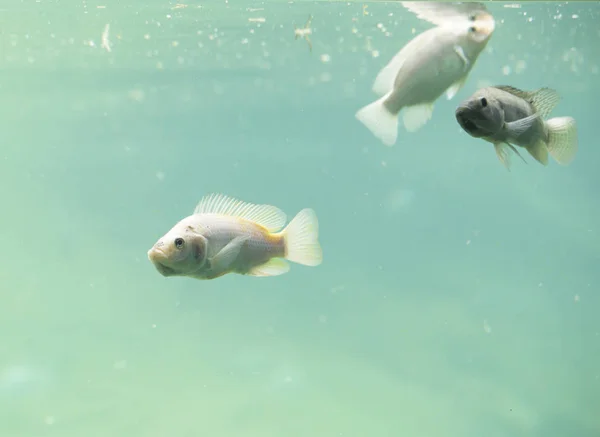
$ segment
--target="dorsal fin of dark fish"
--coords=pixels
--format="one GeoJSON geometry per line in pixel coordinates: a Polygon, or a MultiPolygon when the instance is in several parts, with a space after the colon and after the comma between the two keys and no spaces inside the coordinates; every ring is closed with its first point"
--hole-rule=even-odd
{"type": "Polygon", "coordinates": [[[536,113],[537,113],[544,119],[546,119],[559,102],[560,98],[559,94],[554,90],[546,87],[531,91],[524,91],[508,85],[499,85],[494,87],[501,90],[523,99],[530,103],[536,113]]]}

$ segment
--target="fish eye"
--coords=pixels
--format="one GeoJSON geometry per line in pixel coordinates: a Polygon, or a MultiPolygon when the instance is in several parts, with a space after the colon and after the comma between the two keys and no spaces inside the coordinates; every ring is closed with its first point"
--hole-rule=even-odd
{"type": "Polygon", "coordinates": [[[474,15],[470,15],[469,17],[469,21],[475,21],[476,19],[476,15],[472,14],[474,15]]]}
{"type": "Polygon", "coordinates": [[[484,96],[484,98],[481,98],[480,102],[481,102],[482,107],[484,107],[484,109],[487,105],[487,100],[484,96]]]}
{"type": "Polygon", "coordinates": [[[174,240],[175,247],[178,249],[181,249],[184,245],[184,239],[179,237],[174,240]]]}
{"type": "Polygon", "coordinates": [[[475,26],[471,26],[469,29],[470,34],[471,33],[475,33],[477,30],[475,26]]]}

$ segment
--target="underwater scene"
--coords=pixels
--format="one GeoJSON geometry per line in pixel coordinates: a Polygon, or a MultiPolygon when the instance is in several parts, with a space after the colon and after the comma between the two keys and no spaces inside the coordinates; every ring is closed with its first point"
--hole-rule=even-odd
{"type": "Polygon", "coordinates": [[[600,152],[596,132],[600,94],[600,2],[469,2],[180,0],[4,0],[0,5],[0,220],[0,437],[599,437],[600,433],[600,152]]]}

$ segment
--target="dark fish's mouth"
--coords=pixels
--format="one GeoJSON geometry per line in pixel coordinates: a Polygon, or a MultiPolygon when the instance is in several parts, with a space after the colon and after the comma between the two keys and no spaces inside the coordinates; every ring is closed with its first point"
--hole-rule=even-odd
{"type": "Polygon", "coordinates": [[[456,118],[461,127],[467,132],[471,134],[471,133],[475,133],[478,131],[478,127],[468,116],[465,110],[459,107],[456,112],[456,118]]]}

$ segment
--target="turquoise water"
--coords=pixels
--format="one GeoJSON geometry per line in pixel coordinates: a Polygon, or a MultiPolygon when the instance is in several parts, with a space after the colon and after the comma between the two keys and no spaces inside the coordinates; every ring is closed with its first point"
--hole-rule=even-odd
{"type": "Polygon", "coordinates": [[[89,1],[11,1],[0,5],[0,145],[2,215],[0,265],[0,436],[247,437],[363,436],[458,437],[597,437],[600,433],[600,308],[598,162],[599,34],[599,3],[523,3],[521,8],[506,8],[500,1],[487,5],[497,20],[495,33],[462,90],[452,101],[438,100],[431,122],[412,135],[400,128],[398,144],[387,149],[354,118],[355,111],[375,98],[370,88],[377,73],[414,34],[432,27],[395,3],[300,2],[204,2],[200,3],[89,1]],[[251,202],[277,205],[291,217],[306,206],[316,209],[325,261],[317,268],[292,265],[290,273],[267,279],[231,275],[211,281],[161,277],[146,257],[147,249],[210,192],[221,192],[251,202]],[[580,149],[572,165],[543,167],[527,156],[507,173],[489,145],[462,133],[454,117],[455,106],[482,85],[506,83],[527,90],[549,85],[563,96],[553,115],[576,117],[580,149]],[[294,39],[294,25],[302,28],[312,14],[312,52],[304,39],[294,39]],[[102,47],[102,35],[108,23],[109,51],[102,47]]]}

